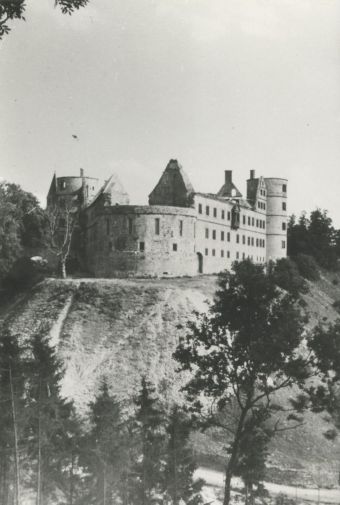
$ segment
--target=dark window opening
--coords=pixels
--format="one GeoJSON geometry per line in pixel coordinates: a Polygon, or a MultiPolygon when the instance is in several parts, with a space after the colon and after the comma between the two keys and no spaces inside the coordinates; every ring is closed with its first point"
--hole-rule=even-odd
{"type": "Polygon", "coordinates": [[[145,244],[144,242],[140,242],[139,245],[139,250],[142,252],[146,251],[145,250],[145,244]]]}
{"type": "Polygon", "coordinates": [[[216,230],[213,230],[212,233],[212,237],[215,241],[216,237],[216,230]]]}
{"type": "Polygon", "coordinates": [[[199,202],[198,209],[199,214],[202,214],[202,204],[200,203],[199,202]]]}
{"type": "Polygon", "coordinates": [[[155,218],[155,234],[158,235],[160,234],[160,218],[155,218]]]}
{"type": "Polygon", "coordinates": [[[173,243],[173,251],[177,251],[178,250],[177,243],[173,243]]]}
{"type": "Polygon", "coordinates": [[[282,192],[286,193],[287,191],[287,186],[288,185],[284,184],[282,186],[282,192]]]}
{"type": "Polygon", "coordinates": [[[183,236],[183,220],[180,220],[179,223],[179,232],[180,236],[183,236]]]}
{"type": "Polygon", "coordinates": [[[217,215],[217,208],[214,208],[213,211],[213,215],[216,219],[217,215]]]}
{"type": "Polygon", "coordinates": [[[209,215],[210,213],[210,209],[209,206],[206,206],[206,215],[210,216],[209,215]]]}
{"type": "Polygon", "coordinates": [[[133,223],[132,218],[128,218],[128,230],[129,234],[132,234],[133,228],[133,223]]]}

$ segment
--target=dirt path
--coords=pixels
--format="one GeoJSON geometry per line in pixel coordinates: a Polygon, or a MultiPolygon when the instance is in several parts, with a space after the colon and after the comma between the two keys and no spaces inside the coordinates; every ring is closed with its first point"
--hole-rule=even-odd
{"type": "MultiPolygon", "coordinates": [[[[285,494],[291,498],[312,501],[312,502],[332,504],[340,504],[340,489],[319,489],[302,488],[265,482],[264,485],[269,492],[273,494],[285,494]]],[[[195,477],[204,479],[207,485],[223,488],[224,483],[224,474],[220,472],[201,467],[196,472],[195,477]]],[[[233,487],[241,487],[241,483],[239,479],[233,479],[232,483],[233,487]]]]}

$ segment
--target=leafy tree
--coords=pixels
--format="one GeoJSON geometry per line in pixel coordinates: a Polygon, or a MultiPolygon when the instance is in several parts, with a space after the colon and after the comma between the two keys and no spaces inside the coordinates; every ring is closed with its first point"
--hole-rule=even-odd
{"type": "Polygon", "coordinates": [[[38,201],[35,196],[21,189],[19,185],[1,182],[0,185],[0,279],[4,277],[9,271],[13,263],[27,251],[43,248],[45,239],[46,219],[38,201]]]}
{"type": "MultiPolygon", "coordinates": [[[[271,274],[266,275],[262,266],[254,264],[248,260],[234,264],[231,272],[226,271],[219,275],[219,288],[215,296],[215,301],[208,314],[197,314],[196,320],[189,322],[187,335],[180,343],[174,355],[182,370],[192,371],[191,378],[184,388],[192,405],[193,410],[200,414],[208,412],[211,422],[221,427],[226,432],[226,440],[229,445],[229,455],[226,467],[224,505],[229,505],[231,479],[235,472],[239,458],[241,441],[246,434],[250,418],[254,423],[260,411],[275,412],[273,401],[274,392],[291,387],[293,384],[302,385],[308,376],[307,361],[298,353],[303,331],[302,318],[291,295],[282,293],[277,287],[271,274]]],[[[285,428],[279,418],[273,423],[272,433],[285,428]]],[[[301,423],[296,421],[293,426],[297,426],[301,423]]]]}
{"type": "Polygon", "coordinates": [[[147,380],[143,377],[140,392],[135,399],[136,410],[135,415],[134,437],[137,454],[135,456],[135,463],[132,468],[133,478],[130,482],[132,502],[141,505],[149,505],[161,496],[164,465],[164,447],[166,438],[166,434],[164,428],[164,413],[162,408],[155,396],[155,390],[147,380]]]}
{"type": "Polygon", "coordinates": [[[166,429],[168,435],[168,439],[165,452],[164,482],[165,494],[170,500],[169,505],[178,505],[183,501],[188,505],[197,505],[202,503],[200,492],[203,483],[201,480],[194,482],[193,476],[196,466],[189,443],[189,439],[192,427],[192,422],[184,412],[176,405],[171,409],[166,429]]]}
{"type": "Polygon", "coordinates": [[[109,393],[107,382],[103,381],[97,399],[90,405],[90,420],[92,424],[91,430],[83,439],[81,463],[86,473],[86,484],[87,490],[84,503],[102,505],[114,502],[128,504],[129,484],[129,472],[131,464],[130,457],[131,449],[130,445],[129,420],[124,412],[124,405],[109,393]]]}
{"type": "MultiPolygon", "coordinates": [[[[0,0],[0,41],[4,35],[9,33],[10,29],[9,22],[13,20],[18,19],[25,20],[24,14],[26,9],[26,0],[0,0]]],[[[75,10],[80,8],[86,6],[89,0],[55,0],[54,2],[55,6],[59,6],[61,10],[64,14],[72,14],[75,10]]]]}
{"type": "Polygon", "coordinates": [[[301,293],[306,293],[308,289],[306,283],[300,274],[295,262],[289,258],[282,258],[274,262],[270,262],[268,266],[269,271],[278,286],[283,289],[289,292],[294,298],[298,298],[301,293]]]}
{"type": "Polygon", "coordinates": [[[33,335],[30,344],[31,358],[28,363],[27,370],[27,407],[26,438],[28,442],[28,464],[31,471],[33,488],[35,489],[37,505],[52,501],[61,492],[68,496],[69,493],[66,475],[67,471],[74,462],[74,440],[78,433],[78,422],[74,415],[72,403],[63,399],[60,393],[60,383],[64,372],[47,336],[49,328],[42,325],[33,335]]]}
{"type": "MultiPolygon", "coordinates": [[[[319,324],[314,328],[311,339],[309,341],[309,345],[315,356],[315,362],[321,381],[317,386],[313,385],[307,389],[315,411],[328,411],[332,416],[335,426],[340,430],[340,319],[332,323],[325,325],[319,324]]],[[[329,431],[325,433],[326,436],[331,433],[329,431]]]]}

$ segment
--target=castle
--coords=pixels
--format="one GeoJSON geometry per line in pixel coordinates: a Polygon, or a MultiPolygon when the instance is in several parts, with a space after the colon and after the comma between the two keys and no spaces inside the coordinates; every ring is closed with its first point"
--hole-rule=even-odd
{"type": "Polygon", "coordinates": [[[216,194],[196,192],[177,160],[170,160],[159,181],[149,196],[149,205],[143,206],[130,205],[128,195],[117,177],[113,175],[102,185],[98,179],[85,176],[82,169],[79,177],[53,177],[47,200],[47,207],[56,204],[65,197],[71,197],[77,202],[79,213],[78,251],[88,272],[97,277],[150,276],[194,276],[201,273],[212,274],[231,267],[233,261],[250,258],[256,263],[264,263],[287,256],[287,179],[255,177],[255,171],[251,170],[247,185],[247,195],[245,199],[232,181],[232,171],[226,170],[224,183],[216,194]]]}

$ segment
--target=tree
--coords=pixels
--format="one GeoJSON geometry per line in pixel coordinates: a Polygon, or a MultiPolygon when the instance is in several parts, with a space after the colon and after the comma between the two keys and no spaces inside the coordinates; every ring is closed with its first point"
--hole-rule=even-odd
{"type": "Polygon", "coordinates": [[[60,383],[62,378],[63,370],[54,350],[50,345],[48,337],[48,327],[42,325],[31,337],[30,346],[30,358],[27,364],[27,387],[26,394],[27,398],[25,434],[28,445],[28,464],[32,478],[32,485],[35,490],[37,505],[41,505],[50,501],[61,492],[67,496],[69,492],[69,487],[66,483],[68,479],[66,478],[67,470],[74,462],[74,440],[78,432],[78,423],[75,417],[72,403],[63,399],[60,393],[60,383]]]}
{"type": "MultiPolygon", "coordinates": [[[[321,411],[325,410],[329,412],[337,429],[340,429],[340,318],[333,323],[326,325],[320,324],[315,327],[308,344],[315,357],[315,364],[319,374],[320,382],[317,386],[313,385],[307,389],[314,411],[321,411]]],[[[331,431],[325,433],[330,435],[331,431]]]]}
{"type": "Polygon", "coordinates": [[[17,336],[11,334],[8,325],[3,326],[0,341],[0,399],[2,408],[0,410],[0,500],[2,504],[12,503],[12,499],[15,505],[20,505],[20,494],[21,490],[20,479],[20,468],[19,445],[21,441],[21,423],[22,417],[17,414],[22,413],[23,407],[24,376],[23,374],[22,353],[20,349],[17,336]]]}
{"type": "Polygon", "coordinates": [[[202,487],[203,481],[199,480],[195,482],[193,477],[196,466],[192,453],[192,449],[189,444],[189,439],[192,427],[192,423],[187,414],[175,404],[171,409],[166,428],[168,438],[165,451],[164,486],[165,496],[170,499],[169,505],[178,505],[183,501],[188,505],[198,505],[202,503],[202,499],[200,493],[202,487]]]}
{"type": "MultiPolygon", "coordinates": [[[[25,20],[24,14],[26,9],[26,0],[0,0],[0,41],[4,35],[10,32],[9,20],[10,21],[17,19],[25,20]]],[[[59,6],[63,14],[72,14],[75,10],[80,8],[86,6],[89,0],[55,0],[54,2],[55,6],[59,6]]]]}
{"type": "MultiPolygon", "coordinates": [[[[262,420],[259,411],[275,412],[276,407],[273,402],[275,392],[291,387],[293,384],[302,385],[308,376],[308,362],[299,354],[299,347],[302,340],[302,318],[290,294],[278,289],[271,274],[265,274],[263,266],[255,265],[249,260],[238,263],[234,263],[232,271],[220,273],[218,283],[219,289],[216,293],[214,302],[208,314],[196,314],[196,319],[188,323],[186,337],[182,339],[174,355],[180,365],[180,369],[190,371],[192,376],[184,388],[195,412],[201,415],[207,413],[207,420],[224,430],[229,447],[229,456],[226,463],[224,505],[229,505],[231,480],[235,473],[240,453],[240,444],[247,431],[250,421],[262,420]]],[[[286,428],[278,417],[271,428],[273,433],[286,428]]],[[[296,421],[293,426],[299,426],[300,422],[296,421]]]]}
{"type": "Polygon", "coordinates": [[[94,402],[90,404],[90,421],[92,425],[90,432],[83,439],[81,463],[87,474],[85,500],[87,504],[110,505],[113,499],[127,505],[129,473],[131,464],[130,457],[131,448],[130,443],[131,439],[129,431],[130,423],[124,409],[124,405],[109,393],[107,382],[105,380],[100,388],[99,394],[94,402]]]}
{"type": "Polygon", "coordinates": [[[134,418],[135,422],[134,431],[134,441],[136,447],[135,462],[132,468],[133,478],[131,481],[131,488],[132,502],[141,505],[149,505],[156,502],[157,497],[161,497],[162,487],[162,478],[164,466],[164,448],[166,437],[164,426],[164,413],[162,408],[155,396],[155,390],[147,380],[143,377],[140,393],[135,399],[136,410],[134,418]]]}
{"type": "Polygon", "coordinates": [[[21,189],[19,185],[3,182],[0,185],[0,279],[4,277],[9,271],[14,262],[24,254],[32,250],[43,249],[45,239],[46,219],[37,199],[34,195],[21,189]]]}
{"type": "Polygon", "coordinates": [[[54,205],[47,208],[46,213],[48,226],[47,239],[47,243],[49,248],[58,259],[60,272],[62,279],[67,277],[66,265],[70,255],[75,230],[78,223],[79,215],[79,209],[76,202],[73,197],[65,198],[63,199],[59,199],[57,204],[54,205]]]}

